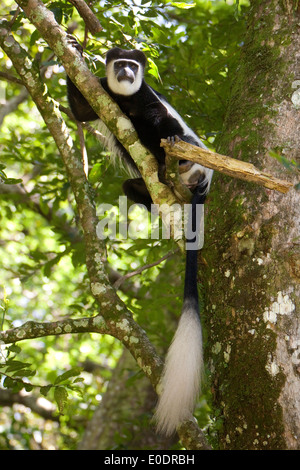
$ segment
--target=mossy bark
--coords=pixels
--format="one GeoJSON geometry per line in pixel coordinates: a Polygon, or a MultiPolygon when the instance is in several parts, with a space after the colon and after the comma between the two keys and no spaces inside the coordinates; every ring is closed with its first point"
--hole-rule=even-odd
{"type": "MultiPolygon", "coordinates": [[[[215,191],[210,194],[205,248],[203,252],[207,265],[205,276],[207,280],[207,308],[205,315],[207,342],[206,356],[210,367],[214,408],[220,421],[218,442],[221,449],[294,449],[300,447],[300,383],[299,379],[300,363],[299,317],[300,269],[299,236],[300,191],[293,189],[284,195],[216,174],[214,180],[215,191]]],[[[299,33],[299,8],[297,2],[270,0],[263,2],[252,0],[248,20],[247,34],[242,48],[239,67],[233,79],[232,92],[222,135],[219,139],[217,151],[253,163],[264,170],[296,183],[296,175],[287,170],[267,153],[271,150],[279,152],[289,160],[299,160],[300,136],[299,128],[300,112],[295,95],[298,91],[300,38],[299,33]]]]}

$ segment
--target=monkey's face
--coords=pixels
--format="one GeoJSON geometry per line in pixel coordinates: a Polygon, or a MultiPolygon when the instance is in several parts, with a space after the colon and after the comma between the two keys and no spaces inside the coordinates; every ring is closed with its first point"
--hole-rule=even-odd
{"type": "Polygon", "coordinates": [[[139,64],[133,61],[123,60],[121,59],[114,62],[114,73],[118,81],[119,82],[128,80],[131,84],[135,81],[139,67],[139,64]]]}
{"type": "Polygon", "coordinates": [[[143,75],[143,70],[142,65],[138,62],[134,60],[124,59],[119,59],[113,60],[107,64],[106,72],[108,81],[108,85],[111,90],[112,91],[117,94],[129,96],[137,92],[140,88],[142,83],[143,75]]]}

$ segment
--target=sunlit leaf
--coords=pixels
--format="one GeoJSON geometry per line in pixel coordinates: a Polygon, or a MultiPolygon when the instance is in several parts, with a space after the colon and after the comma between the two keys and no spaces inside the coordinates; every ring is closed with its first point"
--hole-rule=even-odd
{"type": "Polygon", "coordinates": [[[54,397],[58,407],[60,414],[63,414],[64,410],[68,400],[68,391],[63,387],[55,387],[54,392],[54,397]]]}

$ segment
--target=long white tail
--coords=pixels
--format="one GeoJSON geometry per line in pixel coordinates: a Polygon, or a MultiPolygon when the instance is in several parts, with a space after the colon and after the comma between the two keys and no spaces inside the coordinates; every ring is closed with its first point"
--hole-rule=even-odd
{"type": "Polygon", "coordinates": [[[195,310],[194,305],[189,305],[187,301],[184,306],[178,327],[167,355],[161,383],[162,390],[156,410],[154,418],[157,424],[157,431],[169,435],[173,434],[180,423],[185,420],[191,418],[194,408],[196,400],[200,391],[200,381],[203,369],[202,342],[202,337],[200,320],[198,314],[195,310]]]}

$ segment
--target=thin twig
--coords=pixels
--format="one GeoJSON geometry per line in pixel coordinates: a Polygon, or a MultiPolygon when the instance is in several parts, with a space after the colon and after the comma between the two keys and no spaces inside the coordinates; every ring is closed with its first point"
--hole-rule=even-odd
{"type": "Polygon", "coordinates": [[[0,71],[0,80],[4,80],[19,84],[20,85],[24,85],[24,82],[20,79],[8,73],[0,71]]]}
{"type": "Polygon", "coordinates": [[[172,256],[177,252],[179,252],[179,248],[178,250],[168,252],[167,254],[158,260],[152,263],[148,264],[145,265],[133,271],[132,271],[121,277],[113,284],[113,287],[117,290],[124,281],[134,276],[143,272],[143,271],[158,265],[168,258],[172,256]]]}

